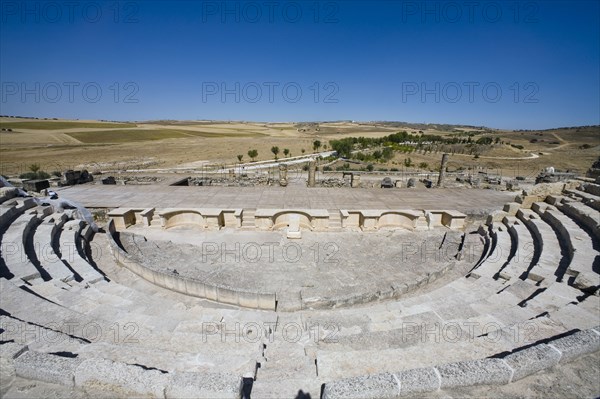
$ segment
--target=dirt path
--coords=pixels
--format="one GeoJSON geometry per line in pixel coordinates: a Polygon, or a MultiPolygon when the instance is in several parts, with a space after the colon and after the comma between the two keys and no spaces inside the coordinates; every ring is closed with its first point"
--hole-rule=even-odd
{"type": "MultiPolygon", "coordinates": [[[[487,159],[506,160],[519,160],[536,159],[540,157],[539,155],[531,152],[529,157],[502,157],[484,156],[480,156],[477,158],[482,159],[487,159]]],[[[460,156],[473,157],[473,155],[465,154],[451,154],[455,156],[460,156]]]]}

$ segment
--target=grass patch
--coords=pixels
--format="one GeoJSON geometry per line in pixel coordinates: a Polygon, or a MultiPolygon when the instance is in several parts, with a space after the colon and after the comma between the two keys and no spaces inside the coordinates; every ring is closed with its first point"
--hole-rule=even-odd
{"type": "Polygon", "coordinates": [[[11,129],[24,129],[47,130],[72,129],[75,128],[132,128],[136,127],[136,124],[128,123],[113,123],[91,122],[82,122],[60,121],[52,122],[54,121],[26,121],[22,122],[0,122],[0,128],[11,129]]]}
{"type": "Polygon", "coordinates": [[[186,132],[168,129],[132,129],[130,130],[96,131],[65,133],[70,136],[84,143],[92,144],[103,143],[123,143],[160,140],[174,138],[179,138],[190,137],[190,135],[186,132]]]}

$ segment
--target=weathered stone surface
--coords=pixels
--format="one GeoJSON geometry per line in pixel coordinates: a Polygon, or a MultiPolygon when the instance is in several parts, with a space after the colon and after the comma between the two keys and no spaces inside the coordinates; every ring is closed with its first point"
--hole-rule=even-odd
{"type": "MultiPolygon", "coordinates": [[[[14,359],[28,351],[28,346],[12,342],[6,342],[0,346],[0,397],[3,397],[12,385],[16,377],[14,359]]],[[[1,318],[7,316],[0,316],[1,318]]],[[[1,328],[0,332],[2,332],[1,328]]]]}
{"type": "Polygon", "coordinates": [[[543,183],[534,185],[532,188],[523,191],[524,194],[528,196],[532,196],[534,195],[543,197],[554,194],[558,194],[562,193],[566,183],[564,182],[556,182],[554,183],[543,183]]]}
{"type": "Polygon", "coordinates": [[[166,390],[166,398],[197,398],[202,397],[211,398],[236,399],[241,396],[242,378],[238,376],[227,374],[184,372],[174,372],[170,377],[166,390]]]}
{"type": "Polygon", "coordinates": [[[23,181],[23,187],[26,191],[30,191],[41,192],[41,191],[50,187],[49,181],[47,180],[25,180],[27,181],[23,181]]]}
{"type": "Polygon", "coordinates": [[[400,392],[400,388],[397,380],[393,374],[389,373],[376,374],[345,379],[326,384],[324,389],[322,399],[342,398],[347,399],[374,399],[395,398],[399,396],[400,392]]]}
{"type": "Polygon", "coordinates": [[[517,212],[520,208],[520,204],[515,202],[509,202],[511,203],[506,203],[503,208],[503,211],[507,213],[507,214],[511,216],[515,216],[517,212]]]}
{"type": "Polygon", "coordinates": [[[436,367],[441,377],[441,389],[465,386],[480,385],[484,384],[488,385],[505,384],[509,382],[513,371],[500,359],[482,359],[480,360],[475,360],[452,363],[436,367]]]}
{"type": "Polygon", "coordinates": [[[400,383],[401,391],[401,396],[408,396],[437,390],[440,386],[440,378],[433,368],[418,368],[395,373],[397,378],[400,383]]]}
{"type": "Polygon", "coordinates": [[[580,273],[576,276],[574,281],[573,286],[579,289],[593,294],[597,292],[597,288],[600,284],[600,275],[590,272],[585,273],[580,273]]]}
{"type": "Polygon", "coordinates": [[[582,187],[585,191],[591,194],[596,196],[600,196],[600,185],[596,184],[589,183],[587,184],[583,184],[582,187]]]}
{"type": "Polygon", "coordinates": [[[545,202],[549,203],[551,205],[557,206],[561,204],[565,198],[561,195],[558,195],[554,194],[552,195],[548,195],[545,200],[545,202]]]}
{"type": "Polygon", "coordinates": [[[17,196],[18,194],[18,189],[14,187],[0,187],[0,202],[4,202],[5,201],[13,198],[17,196]]]}
{"type": "Polygon", "coordinates": [[[74,386],[74,375],[75,371],[82,361],[77,358],[72,358],[43,353],[28,351],[14,360],[16,375],[25,378],[63,385],[70,386],[74,386]]]}
{"type": "Polygon", "coordinates": [[[507,212],[499,210],[495,210],[491,212],[490,213],[486,220],[486,225],[490,225],[495,222],[501,222],[503,218],[507,216],[507,212]]]}
{"type": "Polygon", "coordinates": [[[505,357],[504,359],[509,366],[514,370],[514,373],[511,382],[516,381],[544,369],[552,367],[558,363],[560,358],[560,353],[556,350],[549,346],[544,344],[540,344],[511,354],[505,357]]]}
{"type": "Polygon", "coordinates": [[[520,195],[515,198],[516,202],[521,204],[520,207],[526,209],[530,209],[534,203],[543,201],[544,200],[546,196],[544,195],[520,195]]]}
{"type": "Polygon", "coordinates": [[[16,358],[22,354],[28,351],[28,346],[19,344],[14,342],[8,342],[0,345],[0,358],[7,358],[12,360],[16,358]]]}
{"type": "Polygon", "coordinates": [[[165,388],[168,384],[169,379],[168,375],[156,370],[150,370],[137,366],[130,365],[105,359],[94,358],[83,361],[75,371],[75,385],[91,392],[98,390],[109,390],[114,392],[119,396],[135,396],[144,395],[156,397],[164,397],[165,388]]]}
{"type": "Polygon", "coordinates": [[[3,397],[12,385],[15,378],[15,372],[13,360],[5,357],[0,357],[0,397],[3,397]]]}
{"type": "Polygon", "coordinates": [[[561,354],[560,362],[562,363],[571,361],[580,356],[600,350],[600,336],[592,330],[583,330],[585,331],[580,331],[568,336],[557,339],[550,342],[551,346],[558,350],[561,354]]]}

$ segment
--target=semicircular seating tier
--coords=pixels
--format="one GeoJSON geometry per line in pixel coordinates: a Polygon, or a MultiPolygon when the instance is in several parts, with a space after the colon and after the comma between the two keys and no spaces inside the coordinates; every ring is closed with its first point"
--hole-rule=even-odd
{"type": "Polygon", "coordinates": [[[480,223],[452,210],[160,209],[114,209],[102,235],[94,232],[75,211],[59,211],[26,198],[0,197],[0,359],[3,371],[0,395],[12,394],[21,380],[34,380],[52,387],[92,393],[101,390],[119,397],[141,396],[167,398],[195,397],[252,398],[295,397],[299,390],[322,398],[411,397],[456,387],[508,384],[553,367],[568,367],[569,362],[600,350],[599,307],[600,269],[599,186],[586,182],[575,189],[536,200],[509,203],[480,223]],[[190,275],[174,256],[185,259],[191,249],[184,237],[200,237],[217,242],[224,237],[243,237],[242,244],[252,237],[279,237],[279,243],[302,247],[325,236],[355,244],[362,235],[361,262],[335,277],[336,269],[302,260],[288,272],[319,270],[318,279],[331,291],[317,291],[310,286],[269,291],[269,281],[248,287],[249,278],[236,276],[228,261],[201,277],[190,275]],[[377,269],[380,258],[397,250],[399,238],[412,235],[450,254],[441,261],[411,259],[412,270],[391,258],[384,268],[377,269]],[[353,287],[349,278],[360,278],[361,267],[366,279],[353,287]],[[151,249],[152,244],[165,251],[167,258],[151,249]],[[154,255],[163,268],[150,266],[154,255]],[[336,284],[350,289],[335,291],[336,284]]]}

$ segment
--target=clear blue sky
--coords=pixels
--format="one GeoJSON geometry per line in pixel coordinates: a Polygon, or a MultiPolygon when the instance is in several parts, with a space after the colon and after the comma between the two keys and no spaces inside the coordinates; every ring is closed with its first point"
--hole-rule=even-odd
{"type": "Polygon", "coordinates": [[[371,2],[353,1],[273,1],[241,2],[83,1],[74,6],[72,2],[27,2],[2,0],[0,38],[1,114],[88,119],[131,120],[166,119],[210,119],[267,121],[380,120],[481,125],[500,128],[544,128],[579,125],[600,124],[600,6],[598,0],[521,2],[505,1],[454,2],[390,1],[371,2]]]}

